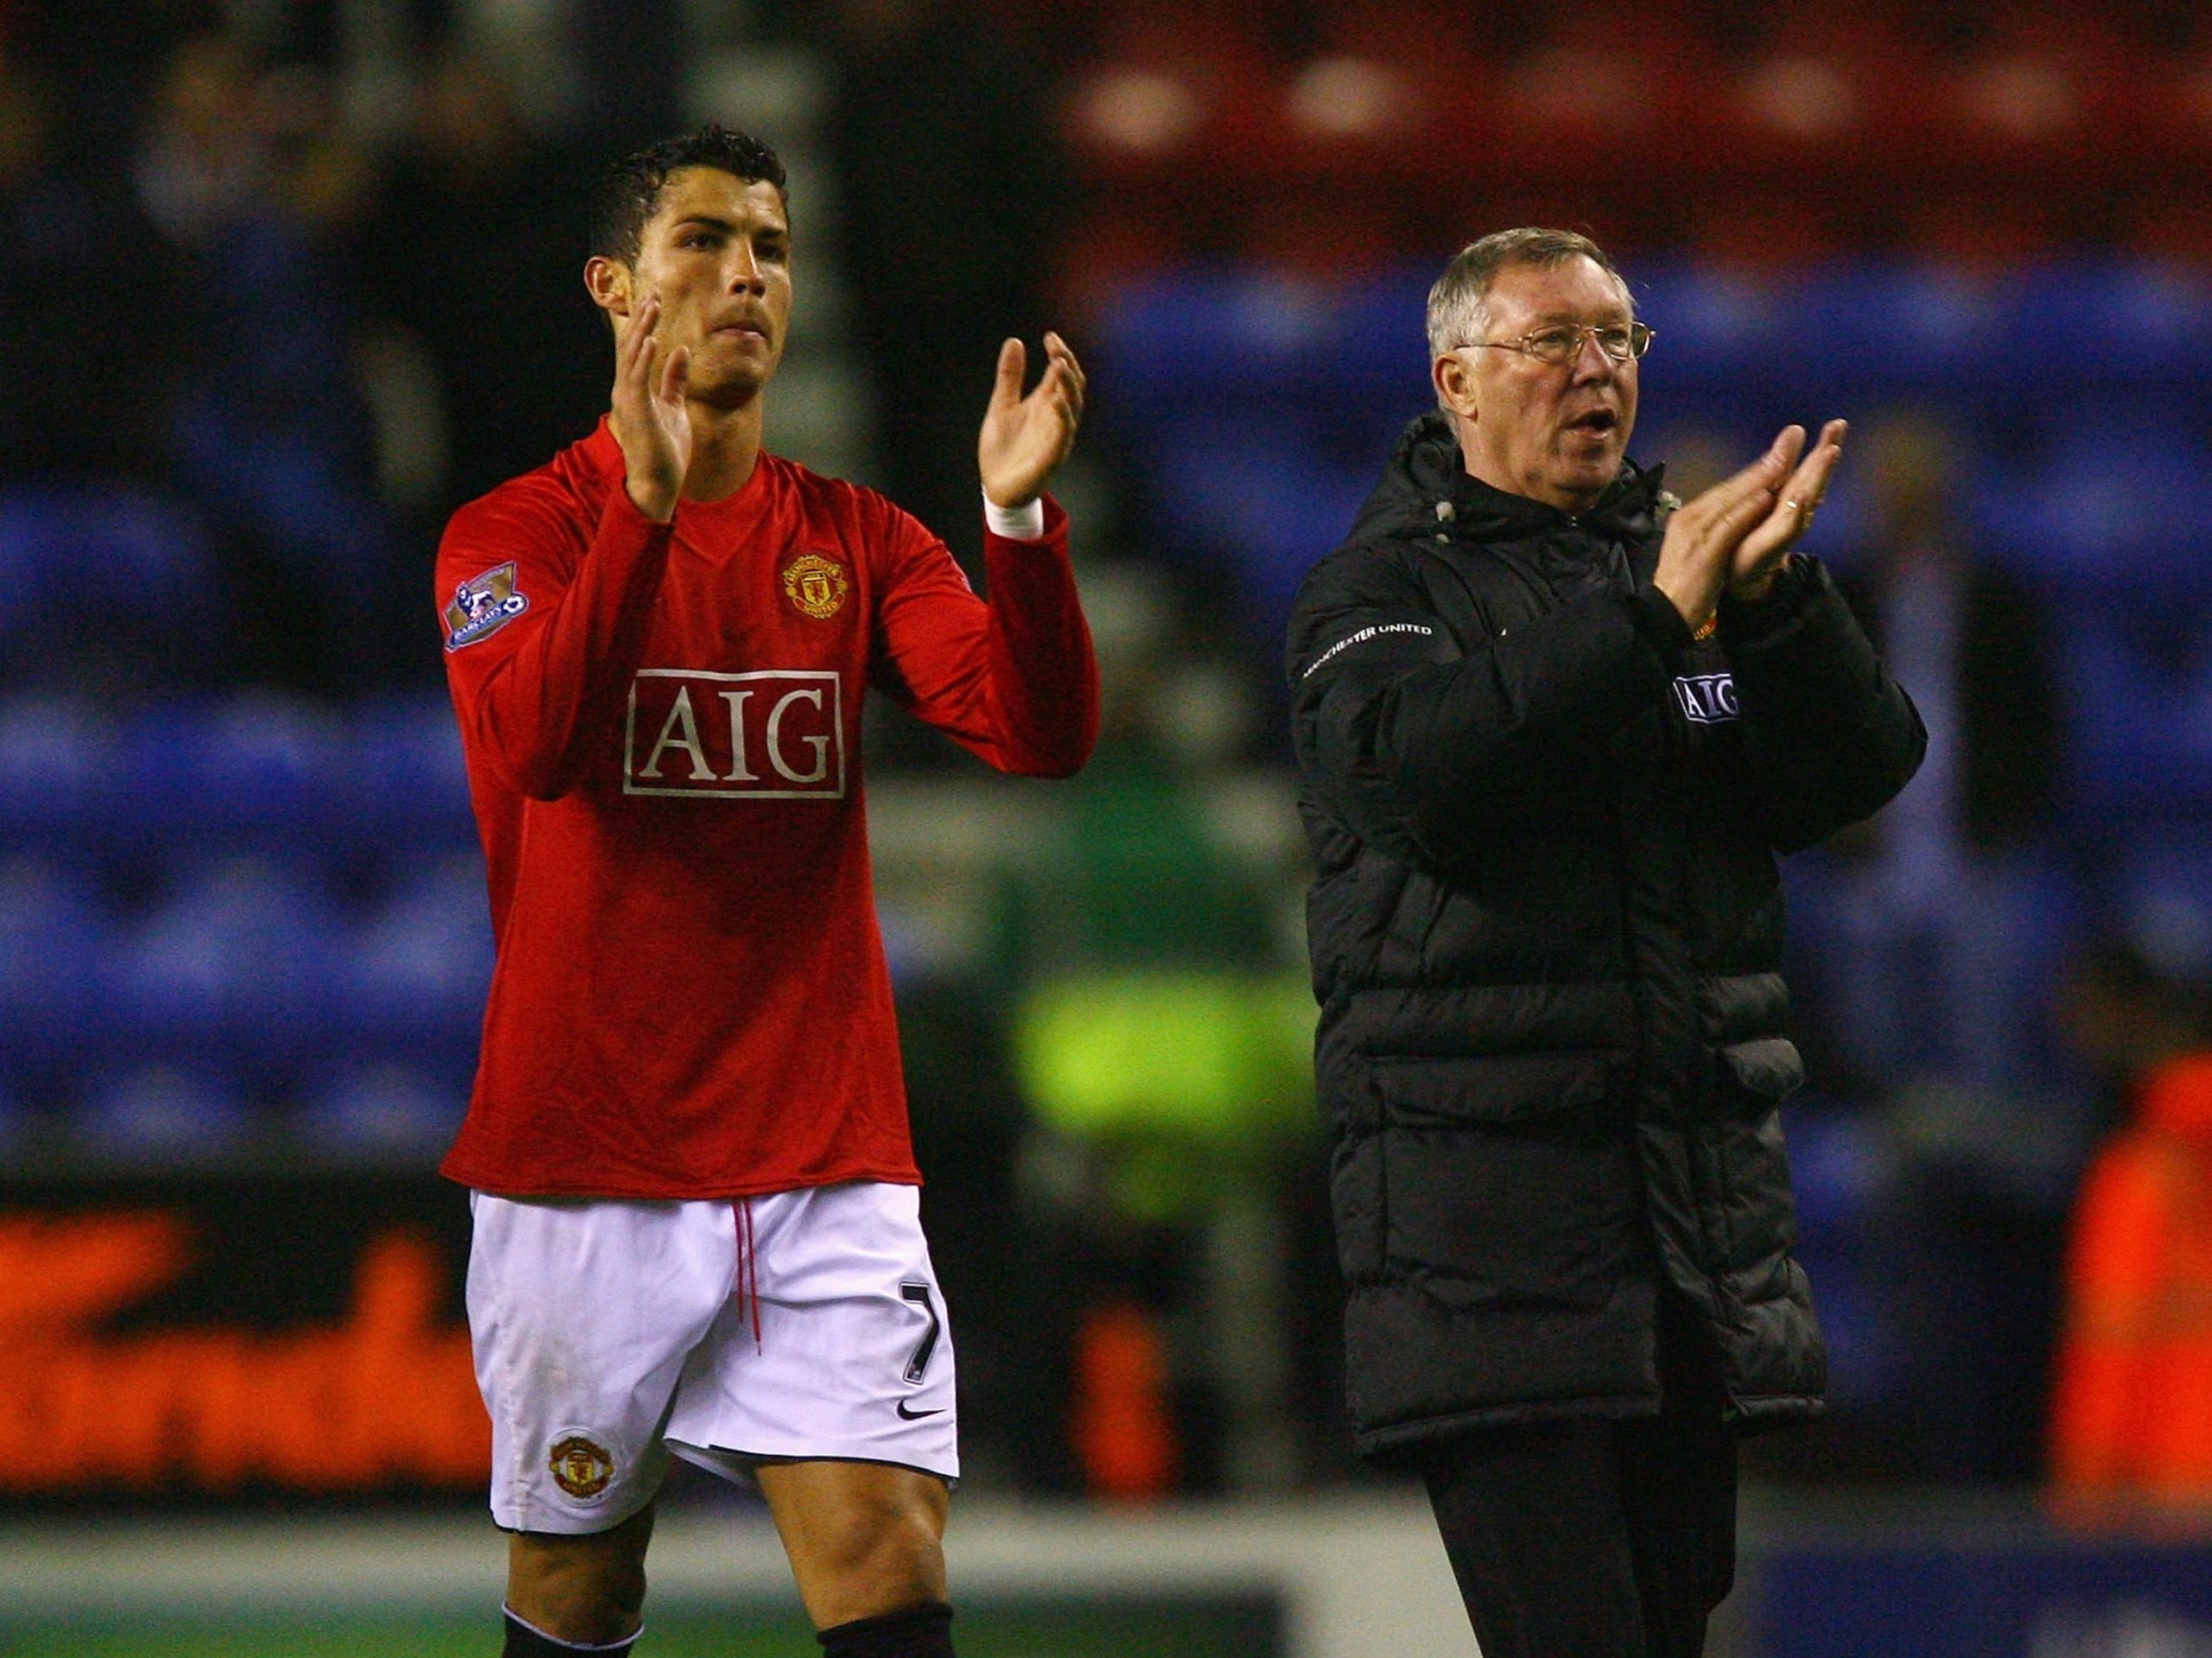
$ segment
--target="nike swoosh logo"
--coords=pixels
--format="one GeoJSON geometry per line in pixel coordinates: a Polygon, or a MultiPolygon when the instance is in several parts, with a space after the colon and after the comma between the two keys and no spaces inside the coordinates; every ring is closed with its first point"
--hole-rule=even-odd
{"type": "Polygon", "coordinates": [[[912,1420],[943,1413],[943,1407],[923,1410],[912,1410],[906,1401],[900,1399],[896,1407],[898,1415],[902,1419],[912,1420]]]}

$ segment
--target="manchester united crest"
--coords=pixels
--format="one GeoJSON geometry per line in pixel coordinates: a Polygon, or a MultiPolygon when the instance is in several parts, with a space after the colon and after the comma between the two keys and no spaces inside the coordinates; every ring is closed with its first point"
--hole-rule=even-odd
{"type": "Polygon", "coordinates": [[[849,581],[842,566],[821,554],[810,552],[800,555],[782,573],[782,583],[787,598],[800,612],[817,619],[830,619],[842,607],[849,591],[849,581]]]}
{"type": "Polygon", "coordinates": [[[613,1473],[612,1452],[585,1434],[571,1432],[555,1441],[549,1456],[549,1469],[560,1489],[572,1498],[589,1502],[605,1493],[613,1473]]]}

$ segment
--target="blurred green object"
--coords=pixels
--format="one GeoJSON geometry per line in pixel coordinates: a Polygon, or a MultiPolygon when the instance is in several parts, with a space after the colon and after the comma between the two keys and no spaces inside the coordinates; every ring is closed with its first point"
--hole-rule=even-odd
{"type": "Polygon", "coordinates": [[[1041,1121],[1108,1154],[1116,1198],[1132,1217],[1163,1221],[1202,1206],[1263,1172],[1270,1148],[1311,1128],[1313,998],[1303,977],[1191,969],[1085,973],[1053,979],[1031,990],[1016,1009],[1012,1032],[1014,1064],[1024,1090],[1041,1121]]]}
{"type": "Polygon", "coordinates": [[[1310,1052],[1314,1017],[1313,997],[1303,978],[1185,970],[1090,973],[1047,981],[1025,998],[1015,1021],[1015,1055],[1021,1083],[1041,1115],[1057,1128],[1082,1136],[1158,1131],[1216,1143],[1236,1142],[1305,1120],[1312,1098],[1310,1052]]]}
{"type": "MultiPolygon", "coordinates": [[[[111,1620],[17,1623],[0,1617],[0,1652],[10,1658],[486,1658],[499,1643],[496,1611],[466,1617],[413,1618],[365,1612],[321,1618],[181,1618],[175,1623],[111,1620]]],[[[1282,1651],[1280,1614],[1271,1601],[1222,1600],[981,1605],[962,1609],[955,1625],[963,1658],[1214,1658],[1224,1652],[1267,1658],[1282,1651]]],[[[721,1612],[683,1607],[648,1613],[648,1647],[656,1658],[788,1658],[818,1650],[803,1616],[756,1605],[721,1612]]]]}
{"type": "Polygon", "coordinates": [[[1313,1128],[1311,1051],[1316,1008],[1303,972],[1285,965],[1269,920],[1277,906],[1254,867],[1226,849],[1204,784],[1181,772],[1156,740],[1135,725],[1107,734],[1089,767],[1068,787],[1063,829],[1030,867],[1013,930],[1022,969],[1012,1004],[1008,1031],[1014,1075],[1039,1122],[1081,1147],[1097,1186],[1122,1219],[1167,1224],[1197,1218],[1268,1182],[1281,1147],[1300,1143],[1313,1128]]]}

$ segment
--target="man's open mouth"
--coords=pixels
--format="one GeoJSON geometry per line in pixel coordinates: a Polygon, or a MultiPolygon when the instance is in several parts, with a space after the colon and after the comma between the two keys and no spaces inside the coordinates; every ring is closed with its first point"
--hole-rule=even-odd
{"type": "Polygon", "coordinates": [[[1569,429],[1596,436],[1605,435],[1618,427],[1619,421],[1618,414],[1612,410],[1601,408],[1586,412],[1569,422],[1569,429]]]}

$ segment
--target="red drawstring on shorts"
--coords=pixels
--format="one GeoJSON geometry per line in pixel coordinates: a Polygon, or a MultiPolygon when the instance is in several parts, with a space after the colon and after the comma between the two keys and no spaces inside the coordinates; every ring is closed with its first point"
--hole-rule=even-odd
{"type": "Polygon", "coordinates": [[[734,1201],[737,1227],[737,1255],[734,1291],[741,1317],[748,1312],[757,1352],[764,1351],[753,1225],[748,1199],[741,1197],[734,1201]]]}

